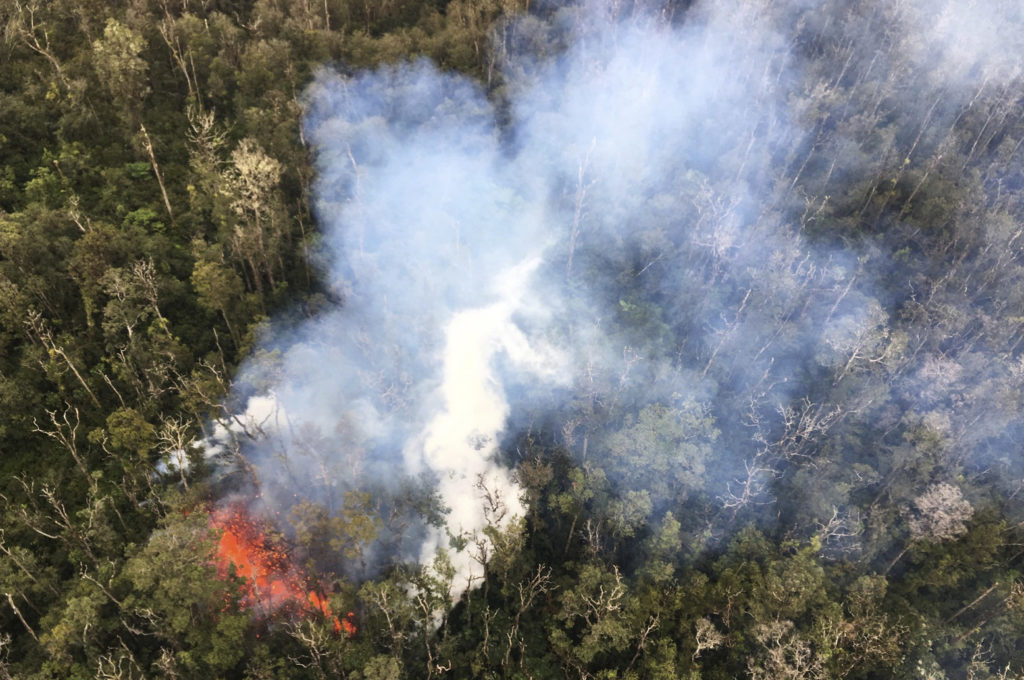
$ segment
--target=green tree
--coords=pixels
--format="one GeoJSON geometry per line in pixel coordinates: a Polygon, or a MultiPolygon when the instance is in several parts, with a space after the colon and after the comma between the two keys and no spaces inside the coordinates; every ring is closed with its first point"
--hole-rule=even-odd
{"type": "Polygon", "coordinates": [[[146,79],[149,64],[140,56],[145,48],[144,37],[113,18],[108,17],[102,38],[93,42],[92,47],[94,59],[93,64],[102,86],[106,88],[114,100],[116,107],[121,110],[129,121],[133,123],[138,117],[145,97],[150,91],[146,79]]]}

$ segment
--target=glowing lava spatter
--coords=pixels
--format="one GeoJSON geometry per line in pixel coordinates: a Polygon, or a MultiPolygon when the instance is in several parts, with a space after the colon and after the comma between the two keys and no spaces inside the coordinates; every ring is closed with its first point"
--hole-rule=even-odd
{"type": "Polygon", "coordinates": [[[355,635],[354,614],[350,611],[342,620],[332,612],[327,600],[315,591],[306,589],[303,578],[281,545],[267,536],[268,527],[250,517],[242,506],[236,505],[213,512],[211,523],[222,532],[217,548],[218,570],[222,578],[228,576],[230,564],[235,566],[235,574],[246,579],[242,589],[242,604],[268,615],[286,607],[306,612],[316,612],[332,620],[335,632],[355,635]]]}

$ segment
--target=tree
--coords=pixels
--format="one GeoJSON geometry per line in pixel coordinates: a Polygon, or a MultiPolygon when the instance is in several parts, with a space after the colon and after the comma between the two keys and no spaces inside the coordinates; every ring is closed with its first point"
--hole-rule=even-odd
{"type": "Polygon", "coordinates": [[[249,616],[238,608],[240,590],[230,582],[218,578],[213,558],[216,537],[209,522],[209,514],[194,509],[186,515],[179,512],[167,514],[145,545],[135,547],[125,563],[120,581],[128,590],[122,601],[122,614],[125,627],[136,635],[152,636],[159,659],[151,660],[166,666],[165,673],[197,678],[223,675],[240,665],[249,649],[246,639],[250,624],[249,616]]]}
{"type": "Polygon", "coordinates": [[[756,624],[754,631],[755,640],[761,646],[760,653],[748,660],[747,672],[753,680],[810,680],[823,679],[827,677],[824,659],[816,652],[811,641],[794,630],[794,623],[788,619],[756,624]]]}
{"type": "Polygon", "coordinates": [[[275,192],[281,177],[281,164],[266,154],[255,139],[247,138],[242,140],[231,154],[231,165],[223,174],[223,189],[230,198],[230,208],[233,214],[228,241],[232,254],[244,268],[250,288],[256,291],[262,304],[266,303],[264,285],[272,287],[276,286],[277,274],[283,266],[280,250],[285,244],[286,233],[281,214],[281,209],[275,192]]]}
{"type": "Polygon", "coordinates": [[[225,262],[223,254],[219,245],[208,245],[198,240],[193,242],[193,249],[196,259],[191,278],[191,283],[197,294],[197,301],[200,306],[212,312],[219,312],[224,321],[235,348],[241,347],[241,333],[237,326],[247,317],[244,283],[233,268],[225,262]]]}
{"type": "Polygon", "coordinates": [[[973,507],[963,496],[959,488],[947,483],[943,482],[932,485],[921,494],[914,499],[911,507],[905,509],[910,534],[910,538],[906,545],[886,567],[885,573],[889,572],[911,547],[922,541],[933,541],[938,542],[951,540],[965,533],[967,529],[965,522],[973,515],[973,507]]]}
{"type": "Polygon", "coordinates": [[[337,566],[340,560],[362,560],[365,547],[375,539],[380,526],[380,520],[372,514],[371,498],[368,493],[350,491],[345,493],[343,507],[332,513],[327,506],[305,500],[296,504],[289,512],[289,522],[294,528],[297,543],[308,550],[311,559],[321,570],[337,566]]]}
{"type": "Polygon", "coordinates": [[[941,541],[950,540],[965,533],[967,529],[965,522],[970,519],[974,511],[970,503],[966,500],[958,487],[943,482],[932,485],[914,500],[908,516],[908,523],[912,540],[917,541],[924,540],[941,541]]]}
{"type": "Polygon", "coordinates": [[[598,660],[614,658],[616,654],[625,650],[631,638],[629,621],[625,614],[628,589],[618,568],[608,569],[599,565],[591,564],[582,567],[572,588],[566,590],[559,595],[559,611],[555,619],[560,623],[549,626],[549,640],[553,649],[566,667],[582,675],[598,660]]]}
{"type": "Polygon", "coordinates": [[[646,405],[635,417],[628,417],[623,428],[609,436],[606,442],[608,454],[607,468],[612,480],[621,482],[625,489],[646,490],[656,506],[667,501],[678,501],[702,487],[705,475],[705,464],[711,453],[711,447],[719,434],[714,425],[714,420],[703,406],[691,401],[674,408],[659,404],[646,405]]]}
{"type": "Polygon", "coordinates": [[[118,110],[123,111],[131,122],[137,120],[144,98],[148,93],[150,88],[146,81],[148,65],[141,55],[145,45],[141,35],[113,18],[108,18],[104,30],[103,38],[94,41],[92,46],[94,59],[93,63],[102,86],[106,88],[113,98],[118,110]]]}

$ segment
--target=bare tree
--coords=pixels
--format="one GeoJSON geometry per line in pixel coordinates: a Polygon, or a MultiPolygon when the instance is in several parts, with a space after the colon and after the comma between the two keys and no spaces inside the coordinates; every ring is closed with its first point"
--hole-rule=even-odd
{"type": "Polygon", "coordinates": [[[715,649],[725,642],[725,636],[719,632],[712,622],[706,617],[702,617],[695,623],[695,639],[696,647],[691,657],[691,661],[696,661],[699,656],[703,651],[715,649]]]}
{"type": "Polygon", "coordinates": [[[965,522],[973,516],[973,507],[963,496],[959,488],[947,483],[938,483],[931,486],[914,500],[909,519],[909,523],[912,539],[916,541],[923,540],[949,540],[967,532],[965,522]]]}
{"type": "Polygon", "coordinates": [[[811,644],[810,640],[796,631],[792,621],[784,620],[777,620],[755,626],[754,637],[761,647],[757,655],[748,659],[747,669],[751,680],[823,680],[828,676],[824,661],[811,644]]]}
{"type": "Polygon", "coordinates": [[[973,507],[963,496],[959,488],[944,482],[931,485],[926,491],[913,500],[912,506],[904,509],[904,514],[907,515],[911,538],[897,556],[889,564],[883,573],[888,573],[912,546],[921,541],[944,541],[953,539],[967,532],[966,522],[973,516],[973,507]]]}

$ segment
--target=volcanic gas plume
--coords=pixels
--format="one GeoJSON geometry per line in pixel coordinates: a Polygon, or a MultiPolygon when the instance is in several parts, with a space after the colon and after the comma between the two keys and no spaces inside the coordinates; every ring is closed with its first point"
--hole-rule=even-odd
{"type": "MultiPolygon", "coordinates": [[[[846,70],[818,88],[815,71],[803,64],[784,11],[771,21],[767,3],[695,2],[685,26],[637,13],[618,17],[618,3],[591,2],[559,12],[559,36],[529,15],[510,25],[502,86],[496,93],[421,60],[354,74],[323,69],[305,93],[305,135],[316,158],[315,208],[320,225],[323,283],[343,302],[298,325],[273,324],[239,375],[229,408],[239,416],[222,433],[237,438],[261,497],[274,510],[288,511],[300,496],[340,526],[352,526],[344,503],[349,492],[367,492],[386,527],[356,539],[365,576],[386,563],[419,561],[448,550],[457,593],[481,578],[488,537],[526,512],[512,464],[525,455],[508,441],[509,433],[553,425],[547,436],[580,462],[597,462],[620,493],[649,501],[636,523],[700,493],[729,507],[768,507],[773,468],[759,464],[769,445],[806,411],[822,433],[841,419],[822,392],[855,374],[858,362],[884,363],[898,334],[885,329],[902,317],[895,305],[918,285],[891,275],[903,271],[869,246],[846,247],[814,236],[815,225],[859,178],[906,172],[908,153],[853,155],[849,136],[872,126],[857,115],[858,85],[831,118],[847,122],[807,126],[810,95],[838,87],[846,70]],[[818,164],[824,184],[803,186],[800,177],[818,164]]],[[[941,89],[927,118],[950,131],[977,96],[955,83],[941,89]]],[[[252,568],[261,598],[305,601],[293,571],[276,567],[282,585],[263,582],[252,568]]],[[[919,25],[927,5],[911,2],[897,13],[907,28],[919,25]]],[[[922,56],[910,45],[889,50],[912,64],[922,56]]],[[[865,35],[872,35],[872,19],[848,18],[865,35]]],[[[969,61],[991,57],[974,41],[969,61]]],[[[826,36],[836,23],[827,12],[819,31],[826,36]]],[[[872,95],[869,109],[877,112],[887,95],[872,95]]],[[[864,74],[873,70],[877,54],[865,60],[864,74]]],[[[845,34],[827,43],[857,44],[845,34]]],[[[885,34],[915,35],[910,28],[885,34]]]]}
{"type": "Polygon", "coordinates": [[[242,585],[242,605],[269,617],[281,611],[297,612],[309,615],[321,615],[332,621],[334,630],[352,636],[356,631],[351,611],[342,619],[332,612],[328,600],[315,589],[307,588],[304,579],[281,542],[268,536],[269,525],[254,518],[239,503],[217,510],[211,517],[212,525],[221,532],[216,554],[219,575],[226,578],[233,566],[235,575],[245,579],[242,585]]]}

